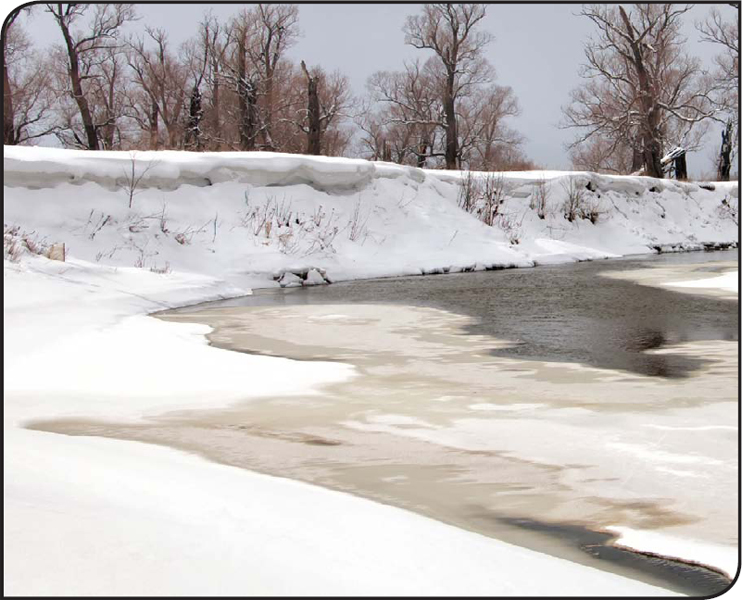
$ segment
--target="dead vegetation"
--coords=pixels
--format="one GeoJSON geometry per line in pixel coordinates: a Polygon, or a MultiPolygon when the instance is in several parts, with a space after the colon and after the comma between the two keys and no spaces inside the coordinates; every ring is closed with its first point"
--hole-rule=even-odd
{"type": "Polygon", "coordinates": [[[64,243],[51,243],[47,242],[46,238],[41,237],[34,231],[30,232],[22,231],[18,225],[12,225],[4,224],[4,259],[13,262],[19,262],[22,256],[26,253],[64,262],[66,258],[66,247],[64,243]]]}

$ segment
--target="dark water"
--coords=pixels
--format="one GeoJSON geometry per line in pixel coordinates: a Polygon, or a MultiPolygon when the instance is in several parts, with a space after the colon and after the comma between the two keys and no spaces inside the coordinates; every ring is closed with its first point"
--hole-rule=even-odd
{"type": "Polygon", "coordinates": [[[596,559],[608,561],[646,576],[660,579],[665,586],[676,592],[694,597],[706,597],[718,594],[729,588],[730,580],[723,575],[707,568],[661,557],[636,552],[613,546],[612,543],[616,536],[608,533],[596,531],[574,524],[549,524],[530,519],[500,518],[499,520],[516,527],[559,538],[561,542],[573,545],[596,559]]]}
{"type": "MultiPolygon", "coordinates": [[[[662,255],[631,259],[604,260],[556,266],[419,277],[370,280],[304,288],[259,291],[254,296],[216,303],[207,306],[238,306],[371,303],[390,303],[432,307],[476,318],[469,330],[515,343],[511,348],[492,350],[493,355],[526,359],[581,363],[600,368],[617,369],[645,375],[672,378],[683,377],[703,366],[703,360],[671,354],[654,355],[642,352],[669,344],[705,340],[738,341],[738,301],[707,297],[600,276],[606,272],[638,269],[650,266],[701,265],[708,262],[738,260],[738,250],[717,252],[662,255]]],[[[716,268],[710,265],[691,277],[712,277],[716,268]]]]}

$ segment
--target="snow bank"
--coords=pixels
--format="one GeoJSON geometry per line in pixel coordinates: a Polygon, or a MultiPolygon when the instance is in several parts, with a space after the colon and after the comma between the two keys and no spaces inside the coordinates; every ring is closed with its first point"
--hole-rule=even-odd
{"type": "Polygon", "coordinates": [[[35,188],[54,187],[64,183],[79,184],[92,181],[113,190],[122,186],[130,176],[133,167],[137,177],[142,174],[140,188],[176,189],[182,185],[209,186],[229,182],[237,182],[260,186],[279,186],[307,184],[322,190],[334,190],[365,186],[375,177],[395,178],[406,176],[422,181],[426,176],[419,170],[389,163],[380,164],[358,159],[315,157],[281,153],[243,152],[198,153],[177,151],[95,152],[49,148],[6,147],[4,161],[5,185],[35,188]]]}
{"type": "Polygon", "coordinates": [[[284,271],[320,270],[332,281],[369,277],[423,274],[588,260],[669,249],[698,249],[736,244],[739,236],[727,202],[737,203],[737,184],[715,184],[706,189],[695,184],[638,177],[614,177],[581,172],[540,172],[502,173],[503,200],[493,227],[457,207],[462,174],[351,159],[261,153],[117,152],[89,152],[44,148],[6,147],[4,160],[5,222],[50,243],[64,243],[70,257],[107,265],[206,274],[244,287],[273,286],[284,271]],[[566,220],[564,205],[570,194],[578,194],[593,217],[566,220]],[[547,197],[541,215],[533,203],[540,188],[547,197]],[[131,191],[131,181],[142,179],[131,191]]]}
{"type": "Polygon", "coordinates": [[[319,385],[345,380],[353,375],[353,369],[342,364],[318,362],[307,363],[228,352],[208,345],[204,336],[211,330],[208,326],[170,323],[146,317],[144,313],[194,302],[244,295],[244,291],[203,276],[155,274],[142,269],[101,267],[80,262],[64,263],[37,258],[18,264],[6,264],[4,283],[5,352],[5,393],[16,397],[35,398],[32,411],[22,405],[6,404],[5,421],[20,424],[30,418],[88,416],[109,419],[135,419],[145,414],[159,414],[171,409],[211,408],[268,394],[289,395],[313,395],[319,385]],[[37,376],[41,368],[45,376],[37,376]]]}

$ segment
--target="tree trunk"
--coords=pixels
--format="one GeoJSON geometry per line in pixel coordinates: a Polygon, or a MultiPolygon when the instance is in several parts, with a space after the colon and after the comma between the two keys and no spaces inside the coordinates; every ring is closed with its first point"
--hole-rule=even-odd
{"type": "Polygon", "coordinates": [[[641,127],[645,175],[658,178],[663,178],[663,172],[661,163],[662,153],[659,132],[659,109],[650,85],[650,77],[646,67],[641,48],[641,40],[635,39],[633,27],[623,6],[619,6],[619,11],[629,37],[633,57],[631,61],[638,77],[640,101],[643,113],[641,127]]]}
{"type": "Polygon", "coordinates": [[[387,140],[385,139],[383,142],[382,151],[382,155],[381,159],[387,162],[391,162],[391,149],[387,140]]]}
{"type": "Polygon", "coordinates": [[[149,115],[150,147],[151,150],[158,150],[159,146],[159,112],[157,103],[153,100],[151,108],[151,111],[149,115]]]}
{"type": "Polygon", "coordinates": [[[301,65],[307,80],[307,92],[308,96],[307,105],[308,132],[307,139],[307,154],[314,155],[320,155],[321,151],[321,137],[320,108],[317,85],[318,85],[317,77],[311,77],[303,60],[301,65]]]}
{"type": "Polygon", "coordinates": [[[636,172],[643,168],[644,164],[643,156],[643,152],[641,148],[637,146],[635,142],[632,148],[632,158],[631,173],[636,172]]]}
{"type": "Polygon", "coordinates": [[[248,80],[247,76],[246,53],[246,42],[243,36],[239,43],[238,50],[238,81],[237,88],[240,119],[239,127],[240,143],[240,149],[244,151],[255,151],[255,137],[257,126],[256,112],[257,94],[253,80],[248,80]]]}
{"type": "Polygon", "coordinates": [[[257,91],[252,80],[241,79],[238,83],[238,92],[240,119],[239,129],[240,139],[240,148],[244,151],[254,151],[255,147],[257,124],[257,91]]]}
{"type": "Polygon", "coordinates": [[[662,153],[660,145],[651,133],[646,135],[644,145],[644,159],[645,175],[650,177],[663,178],[664,174],[661,163],[662,153]]]}
{"type": "Polygon", "coordinates": [[[186,134],[186,148],[193,147],[199,152],[202,148],[202,143],[200,125],[203,114],[200,91],[197,86],[193,86],[189,104],[188,127],[186,134]]]}
{"type": "Polygon", "coordinates": [[[72,87],[72,95],[79,109],[82,120],[85,133],[87,146],[89,150],[99,150],[100,148],[97,133],[87,99],[83,92],[79,70],[79,60],[78,55],[71,38],[67,24],[58,19],[65,41],[69,60],[69,74],[72,87]]]}
{"type": "Polygon", "coordinates": [[[448,77],[444,101],[444,108],[446,124],[446,142],[445,153],[446,169],[453,170],[457,169],[458,146],[454,94],[454,75],[452,72],[448,77]]]}
{"type": "Polygon", "coordinates": [[[724,130],[722,130],[722,141],[718,165],[718,171],[717,175],[719,181],[730,181],[731,161],[733,124],[732,120],[729,120],[724,130]]]}
{"type": "Polygon", "coordinates": [[[264,144],[268,150],[272,151],[275,150],[272,136],[273,108],[273,71],[267,74],[265,85],[265,112],[263,132],[264,144]]]}
{"type": "MultiPolygon", "coordinates": [[[[12,94],[7,64],[4,57],[3,62],[3,124],[4,144],[10,145],[14,145],[17,141],[15,133],[12,94]]],[[[8,54],[7,51],[3,53],[8,54]]]]}
{"type": "Polygon", "coordinates": [[[420,142],[417,157],[417,168],[425,168],[427,160],[427,156],[429,144],[428,140],[423,138],[420,142]]]}
{"type": "Polygon", "coordinates": [[[213,80],[212,91],[212,95],[213,127],[213,133],[216,143],[216,149],[221,149],[221,130],[220,107],[220,97],[219,74],[218,70],[219,66],[218,61],[214,58],[212,65],[213,80]]]}

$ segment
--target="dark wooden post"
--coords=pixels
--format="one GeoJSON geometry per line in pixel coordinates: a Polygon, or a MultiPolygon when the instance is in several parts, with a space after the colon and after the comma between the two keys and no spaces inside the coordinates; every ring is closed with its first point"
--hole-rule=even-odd
{"type": "Polygon", "coordinates": [[[686,159],[686,155],[684,151],[681,155],[674,159],[674,165],[675,175],[677,180],[686,180],[688,179],[686,159]]]}

